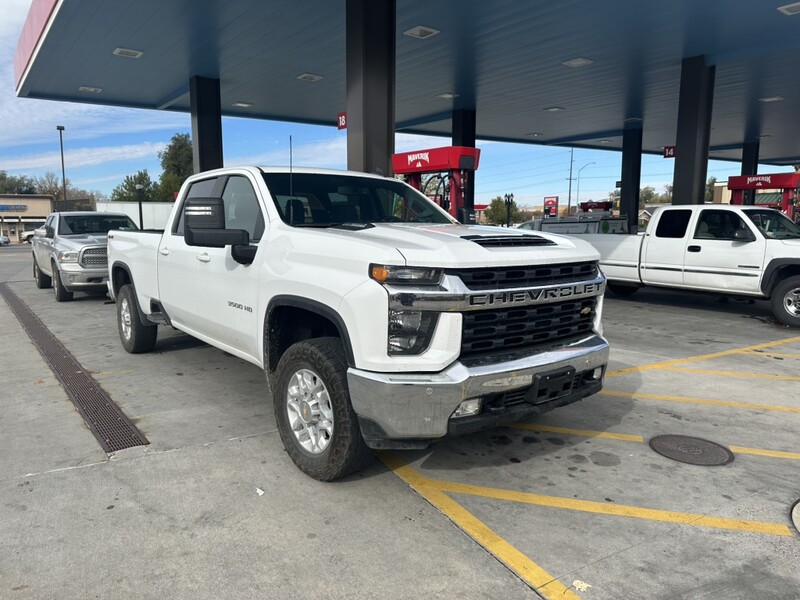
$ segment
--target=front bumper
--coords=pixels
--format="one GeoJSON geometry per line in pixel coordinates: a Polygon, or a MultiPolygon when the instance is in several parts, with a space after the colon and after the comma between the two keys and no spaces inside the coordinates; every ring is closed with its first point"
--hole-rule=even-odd
{"type": "Polygon", "coordinates": [[[98,291],[107,289],[108,273],[107,267],[94,268],[90,269],[85,268],[76,263],[63,263],[58,266],[61,275],[62,283],[68,291],[98,291]]]}
{"type": "Polygon", "coordinates": [[[608,342],[598,335],[592,335],[579,341],[540,351],[532,355],[491,364],[465,364],[457,362],[439,373],[375,373],[352,368],[348,369],[348,382],[352,405],[359,418],[365,442],[373,448],[422,447],[432,440],[450,434],[465,433],[516,420],[574,402],[599,391],[602,387],[602,377],[593,380],[591,376],[599,367],[604,372],[609,356],[608,342]],[[543,401],[536,396],[541,374],[574,373],[573,383],[569,392],[543,401]],[[475,416],[452,418],[454,411],[466,399],[483,398],[481,412],[475,416]],[[515,402],[506,402],[505,398],[513,398],[515,402]]]}

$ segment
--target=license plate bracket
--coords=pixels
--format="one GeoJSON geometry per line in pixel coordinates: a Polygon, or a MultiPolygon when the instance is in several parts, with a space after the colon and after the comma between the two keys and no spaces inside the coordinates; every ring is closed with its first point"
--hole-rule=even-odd
{"type": "Polygon", "coordinates": [[[526,397],[526,401],[532,404],[539,404],[551,401],[569,395],[572,391],[574,385],[576,370],[573,366],[563,368],[538,374],[534,377],[533,385],[526,397]]]}

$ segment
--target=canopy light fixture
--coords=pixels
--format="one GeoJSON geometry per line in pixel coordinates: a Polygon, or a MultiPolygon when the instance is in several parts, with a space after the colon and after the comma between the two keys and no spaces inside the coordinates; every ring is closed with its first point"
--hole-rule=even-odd
{"type": "Polygon", "coordinates": [[[240,108],[248,108],[253,107],[253,103],[249,102],[237,102],[239,101],[232,103],[231,107],[240,108]]]}
{"type": "Polygon", "coordinates": [[[418,25],[407,30],[403,32],[404,35],[415,38],[420,39],[426,39],[434,36],[440,33],[440,30],[435,29],[435,28],[418,25]]]}
{"type": "Polygon", "coordinates": [[[759,135],[758,138],[762,140],[767,139],[773,137],[769,134],[762,134],[764,135],[759,135]]]}
{"type": "Polygon", "coordinates": [[[764,103],[779,102],[784,100],[784,98],[780,96],[767,96],[769,97],[764,97],[758,98],[758,101],[764,103]]]}
{"type": "Polygon", "coordinates": [[[558,106],[551,106],[549,107],[545,107],[543,110],[547,112],[556,112],[563,111],[566,109],[565,108],[558,106]]]}
{"type": "Polygon", "coordinates": [[[79,92],[90,93],[98,94],[102,92],[102,88],[98,87],[85,86],[81,85],[83,86],[79,86],[78,90],[79,92]]]}
{"type": "Polygon", "coordinates": [[[459,94],[450,92],[446,92],[438,95],[435,97],[442,99],[454,99],[459,97],[459,94]]]}
{"type": "Polygon", "coordinates": [[[582,57],[577,57],[572,59],[564,61],[561,64],[568,67],[576,68],[583,67],[588,65],[593,64],[594,61],[588,58],[582,57]]]}
{"type": "Polygon", "coordinates": [[[603,139],[598,141],[599,144],[604,144],[602,145],[610,144],[611,142],[611,141],[607,139],[603,139]]]}
{"type": "Polygon", "coordinates": [[[322,79],[324,77],[316,74],[308,73],[303,73],[296,78],[299,80],[310,82],[316,82],[322,79]]]}
{"type": "Polygon", "coordinates": [[[118,47],[113,50],[113,54],[117,56],[128,58],[137,59],[143,55],[142,51],[125,48],[118,47]]]}
{"type": "Polygon", "coordinates": [[[539,132],[529,132],[525,134],[525,136],[536,137],[540,137],[542,134],[539,132]]]}
{"type": "Polygon", "coordinates": [[[800,13],[800,2],[794,3],[778,7],[777,10],[787,16],[792,16],[800,13]]]}

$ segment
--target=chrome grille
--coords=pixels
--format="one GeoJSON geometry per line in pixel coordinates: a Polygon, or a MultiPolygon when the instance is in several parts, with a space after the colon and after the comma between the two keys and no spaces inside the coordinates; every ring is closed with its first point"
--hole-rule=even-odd
{"type": "Polygon", "coordinates": [[[463,320],[461,358],[513,351],[535,349],[571,339],[579,339],[593,332],[593,322],[597,305],[597,297],[536,306],[463,312],[463,320]]]}
{"type": "Polygon", "coordinates": [[[95,248],[87,248],[83,250],[79,262],[82,267],[102,267],[107,266],[107,249],[103,247],[97,247],[95,248]]]}
{"type": "Polygon", "coordinates": [[[531,287],[586,281],[596,278],[598,274],[598,262],[584,262],[560,264],[494,268],[447,270],[448,275],[457,275],[470,290],[486,290],[531,287]]]}

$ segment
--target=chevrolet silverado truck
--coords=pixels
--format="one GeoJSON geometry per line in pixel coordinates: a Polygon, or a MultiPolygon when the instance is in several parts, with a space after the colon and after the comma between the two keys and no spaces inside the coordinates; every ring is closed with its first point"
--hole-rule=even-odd
{"type": "Polygon", "coordinates": [[[156,343],[158,324],[167,324],[264,369],[271,392],[278,429],[287,453],[301,470],[319,480],[335,480],[362,467],[375,448],[425,448],[433,440],[516,420],[577,401],[601,390],[609,350],[600,327],[605,280],[598,267],[598,253],[586,242],[561,236],[461,225],[423,195],[396,179],[351,172],[246,168],[224,168],[191,176],[183,185],[164,232],[109,232],[109,292],[116,302],[121,345],[130,353],[149,352],[156,343]]]}
{"type": "Polygon", "coordinates": [[[106,292],[108,275],[106,248],[108,231],[112,229],[136,229],[134,223],[124,214],[82,211],[78,212],[58,212],[50,214],[42,227],[35,230],[32,244],[33,276],[38,289],[53,287],[56,301],[60,302],[72,300],[74,291],[91,292],[106,292]]]}
{"type": "Polygon", "coordinates": [[[621,295],[630,295],[643,286],[655,286],[769,300],[774,317],[787,326],[800,327],[800,228],[777,210],[755,206],[707,205],[690,205],[658,207],[653,215],[644,234],[636,235],[593,234],[579,236],[592,243],[600,252],[602,269],[607,278],[609,291],[621,295]]]}

